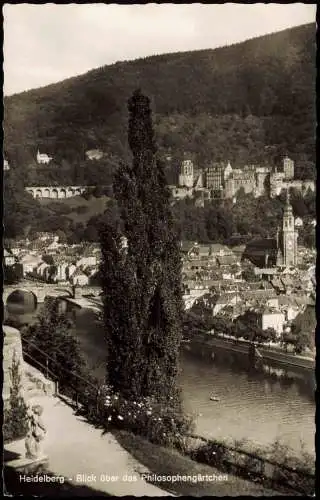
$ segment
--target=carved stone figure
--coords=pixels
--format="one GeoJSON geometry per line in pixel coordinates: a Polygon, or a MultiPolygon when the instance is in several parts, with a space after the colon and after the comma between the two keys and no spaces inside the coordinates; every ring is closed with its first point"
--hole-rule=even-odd
{"type": "Polygon", "coordinates": [[[43,457],[43,442],[46,432],[45,426],[41,417],[43,409],[40,405],[35,405],[28,410],[28,431],[25,442],[26,454],[26,458],[34,459],[43,457]]]}

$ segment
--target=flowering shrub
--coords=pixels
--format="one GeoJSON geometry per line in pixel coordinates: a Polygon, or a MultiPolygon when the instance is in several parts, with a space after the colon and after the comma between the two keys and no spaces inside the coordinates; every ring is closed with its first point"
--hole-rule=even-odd
{"type": "Polygon", "coordinates": [[[180,408],[178,400],[174,395],[171,399],[173,404],[162,404],[154,398],[147,397],[138,401],[125,399],[119,394],[113,392],[111,386],[104,386],[100,388],[97,406],[97,418],[106,430],[110,430],[114,428],[127,430],[145,437],[152,443],[166,446],[175,447],[181,450],[184,450],[184,441],[186,434],[192,431],[192,419],[184,415],[180,408]]]}

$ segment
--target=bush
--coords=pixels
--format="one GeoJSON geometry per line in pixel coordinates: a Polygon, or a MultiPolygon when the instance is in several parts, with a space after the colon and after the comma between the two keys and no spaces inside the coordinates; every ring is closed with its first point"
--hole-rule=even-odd
{"type": "Polygon", "coordinates": [[[92,193],[94,197],[99,198],[103,196],[104,194],[104,188],[101,186],[97,186],[94,188],[93,189],[92,193]]]}
{"type": "Polygon", "coordinates": [[[92,398],[88,397],[88,408],[92,418],[98,421],[103,428],[108,431],[112,429],[125,429],[146,438],[151,442],[158,445],[173,447],[184,451],[185,436],[192,431],[192,419],[183,415],[178,404],[178,396],[176,401],[172,397],[172,404],[168,405],[162,404],[158,402],[153,398],[148,397],[144,398],[139,401],[127,400],[118,393],[113,392],[111,386],[104,386],[100,389],[97,404],[97,414],[92,413],[92,398]]]}
{"type": "Polygon", "coordinates": [[[11,383],[9,404],[9,408],[4,410],[3,437],[5,442],[20,439],[26,436],[28,428],[27,413],[27,406],[21,394],[21,377],[19,369],[20,363],[14,355],[12,363],[12,366],[10,370],[11,383]]]}

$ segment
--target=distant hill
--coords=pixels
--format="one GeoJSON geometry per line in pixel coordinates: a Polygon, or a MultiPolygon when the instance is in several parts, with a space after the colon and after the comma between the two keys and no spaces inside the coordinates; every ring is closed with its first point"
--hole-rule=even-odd
{"type": "Polygon", "coordinates": [[[184,151],[193,155],[198,167],[202,168],[210,161],[229,160],[234,164],[276,162],[286,152],[297,162],[298,176],[309,176],[315,157],[315,32],[315,25],[308,24],[222,48],[154,56],[127,62],[121,62],[90,71],[83,75],[65,80],[60,83],[4,98],[5,153],[16,173],[23,177],[25,182],[39,175],[44,183],[49,179],[88,183],[107,182],[119,158],[127,158],[127,99],[138,86],[151,98],[160,153],[165,156],[172,155],[172,161],[168,164],[169,180],[173,181],[178,161],[184,151]],[[56,166],[52,169],[46,167],[38,174],[31,169],[38,148],[54,157],[56,166]],[[85,160],[85,151],[97,148],[107,153],[102,162],[85,160]]]}

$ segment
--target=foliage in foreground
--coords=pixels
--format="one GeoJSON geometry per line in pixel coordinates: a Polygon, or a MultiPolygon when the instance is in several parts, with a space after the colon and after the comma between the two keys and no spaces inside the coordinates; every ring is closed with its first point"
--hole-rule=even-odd
{"type": "Polygon", "coordinates": [[[27,417],[27,406],[22,395],[21,377],[20,370],[20,363],[14,354],[10,371],[11,385],[10,390],[9,407],[4,409],[3,436],[4,442],[22,438],[26,436],[28,424],[27,417]]]}
{"type": "Polygon", "coordinates": [[[234,445],[233,447],[223,443],[215,441],[209,441],[195,448],[190,448],[187,453],[193,459],[202,463],[215,467],[223,472],[232,473],[247,479],[262,483],[267,487],[279,488],[285,491],[289,490],[301,493],[308,496],[314,494],[315,482],[315,475],[314,460],[311,455],[302,449],[301,454],[301,458],[294,456],[287,446],[276,440],[270,448],[265,450],[257,449],[249,452],[244,450],[240,443],[234,445]]]}
{"type": "Polygon", "coordinates": [[[45,373],[47,367],[51,378],[55,373],[57,381],[59,381],[59,390],[67,394],[73,391],[82,391],[86,386],[86,382],[92,380],[78,340],[74,336],[72,332],[73,325],[67,316],[59,311],[59,305],[57,300],[51,299],[46,302],[43,312],[38,315],[37,322],[27,327],[22,333],[22,339],[24,354],[28,362],[45,373]]]}
{"type": "Polygon", "coordinates": [[[107,432],[111,431],[115,429],[128,431],[145,438],[155,444],[184,450],[185,435],[193,431],[193,423],[191,417],[186,416],[181,413],[179,394],[173,395],[165,406],[154,397],[144,397],[139,400],[131,400],[127,399],[120,393],[115,393],[110,386],[106,385],[99,388],[98,397],[94,396],[91,391],[87,391],[87,400],[80,411],[91,421],[102,427],[107,432]]]}
{"type": "Polygon", "coordinates": [[[133,155],[132,165],[121,165],[115,178],[114,190],[121,214],[122,231],[107,226],[101,235],[104,314],[104,320],[108,347],[107,378],[109,384],[126,399],[139,400],[145,397],[150,397],[165,404],[172,398],[179,398],[175,393],[178,370],[182,312],[181,263],[178,241],[174,228],[167,187],[162,164],[157,157],[149,99],[136,90],[128,103],[129,117],[128,141],[133,155]]]}

